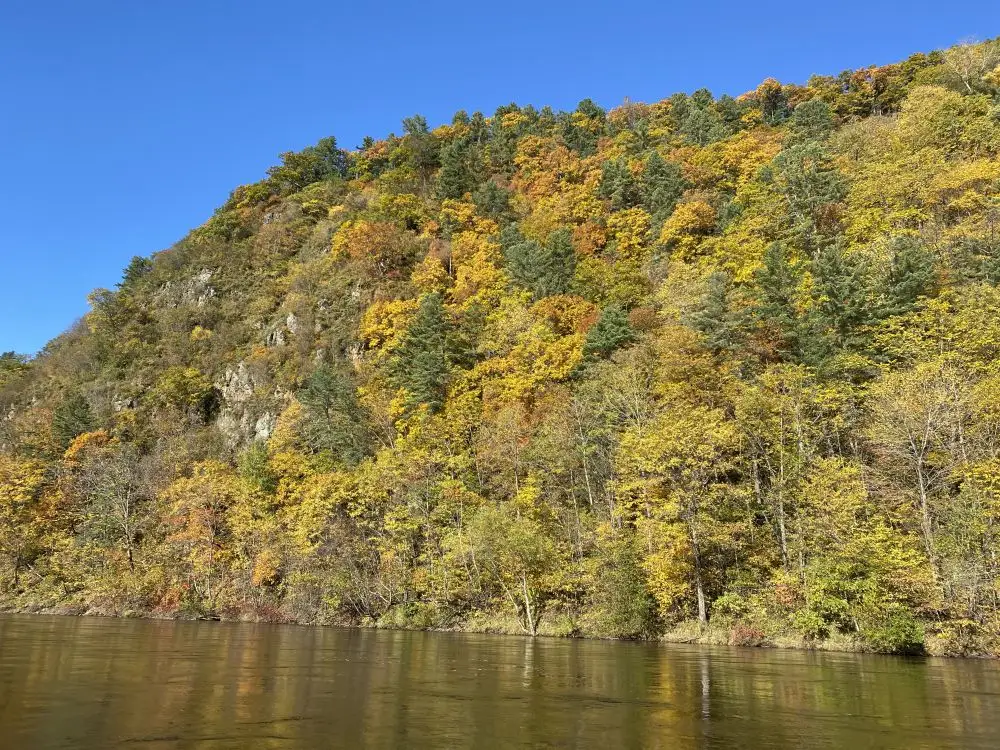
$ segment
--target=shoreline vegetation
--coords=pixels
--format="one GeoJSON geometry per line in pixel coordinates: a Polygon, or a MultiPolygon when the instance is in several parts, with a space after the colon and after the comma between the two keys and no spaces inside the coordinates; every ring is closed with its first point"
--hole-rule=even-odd
{"type": "MultiPolygon", "coordinates": [[[[222,622],[326,627],[442,633],[460,633],[589,640],[613,640],[651,644],[672,644],[847,653],[887,654],[872,648],[861,639],[843,634],[821,640],[810,641],[795,632],[770,636],[737,628],[725,628],[715,624],[701,626],[696,619],[683,622],[666,632],[653,637],[632,637],[626,638],[578,632],[569,617],[547,625],[541,623],[535,636],[526,633],[516,618],[497,615],[486,617],[458,626],[427,627],[407,626],[404,622],[370,623],[364,624],[345,622],[311,623],[284,619],[258,619],[186,616],[181,614],[126,613],[118,614],[67,607],[54,607],[38,610],[29,608],[0,610],[0,614],[37,615],[202,622],[222,622]]],[[[919,651],[898,653],[894,655],[953,658],[997,658],[995,653],[957,653],[949,647],[947,642],[931,637],[919,651]]]]}
{"type": "Polygon", "coordinates": [[[953,658],[998,658],[995,653],[956,652],[945,639],[932,636],[917,650],[893,653],[875,649],[856,636],[839,634],[820,640],[809,640],[794,632],[766,634],[738,626],[725,627],[713,622],[703,626],[696,620],[683,621],[667,631],[653,636],[624,637],[582,632],[572,617],[562,615],[540,623],[535,636],[527,633],[518,618],[500,613],[478,617],[467,622],[438,626],[424,626],[406,623],[405,619],[363,623],[345,621],[306,622],[280,618],[265,619],[242,617],[200,616],[178,613],[130,612],[118,613],[68,606],[56,606],[45,608],[29,607],[0,609],[0,614],[152,620],[186,622],[219,622],[278,625],[292,625],[309,628],[333,627],[342,629],[383,630],[442,633],[460,633],[605,641],[610,640],[652,644],[678,644],[788,650],[953,658]]]}
{"type": "Polygon", "coordinates": [[[473,630],[841,648],[900,654],[999,655],[1000,643],[1000,40],[990,40],[791,84],[769,79],[741,96],[716,96],[706,90],[605,109],[586,99],[570,112],[509,104],[491,114],[461,112],[436,128],[416,114],[396,133],[342,149],[332,137],[282,157],[263,179],[236,189],[210,219],[167,250],[131,260],[116,288],[94,290],[87,314],[34,357],[0,354],[0,609],[50,610],[473,630]]]}

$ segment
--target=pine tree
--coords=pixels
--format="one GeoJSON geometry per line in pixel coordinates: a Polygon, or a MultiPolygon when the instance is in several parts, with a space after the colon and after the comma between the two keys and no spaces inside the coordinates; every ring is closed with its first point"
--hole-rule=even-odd
{"type": "Polygon", "coordinates": [[[784,246],[777,242],[771,244],[764,253],[762,268],[754,275],[757,289],[757,302],[754,312],[758,324],[765,328],[773,329],[780,337],[779,346],[786,351],[798,352],[801,324],[796,308],[796,293],[801,277],[801,271],[790,263],[784,246]]]}
{"type": "Polygon", "coordinates": [[[647,159],[642,177],[641,189],[643,206],[653,218],[654,224],[659,225],[672,213],[685,188],[685,182],[680,165],[665,160],[655,150],[647,159]]]}
{"type": "Polygon", "coordinates": [[[588,357],[598,357],[607,358],[616,350],[634,341],[636,337],[635,332],[624,309],[616,305],[612,305],[603,309],[598,320],[588,332],[584,346],[584,354],[588,357]]]}
{"type": "Polygon", "coordinates": [[[696,106],[690,108],[688,113],[681,124],[680,131],[691,143],[700,146],[704,146],[724,138],[729,134],[723,122],[712,110],[706,107],[696,106]]]}
{"type": "Polygon", "coordinates": [[[467,190],[467,172],[464,160],[464,150],[461,143],[456,140],[442,148],[440,154],[441,166],[437,176],[436,192],[439,199],[460,199],[467,190]]]}
{"type": "Polygon", "coordinates": [[[326,452],[342,463],[354,464],[364,456],[367,448],[364,413],[359,404],[353,386],[346,376],[327,365],[322,365],[314,371],[298,394],[298,399],[304,409],[305,417],[300,429],[309,447],[318,453],[326,452]]]}
{"type": "Polygon", "coordinates": [[[836,124],[832,110],[827,103],[820,99],[814,98],[797,105],[790,120],[789,127],[789,134],[786,138],[787,145],[794,145],[814,140],[821,140],[827,137],[832,131],[836,124]]]}
{"type": "Polygon", "coordinates": [[[716,111],[723,122],[730,132],[736,132],[743,127],[743,118],[749,106],[748,103],[742,100],[738,100],[728,95],[723,95],[716,101],[715,106],[716,111]]]}
{"type": "Polygon", "coordinates": [[[813,312],[815,329],[824,330],[831,339],[830,343],[834,349],[852,349],[860,346],[862,328],[871,321],[871,307],[868,300],[865,264],[858,260],[846,257],[838,244],[833,244],[821,251],[812,267],[816,281],[815,292],[818,296],[813,312]]]}
{"type": "Polygon", "coordinates": [[[3,388],[7,383],[12,382],[29,371],[29,360],[26,356],[18,354],[12,351],[0,353],[0,388],[3,388]]]}
{"type": "Polygon", "coordinates": [[[739,343],[741,322],[739,314],[733,310],[731,300],[731,286],[729,277],[725,272],[716,271],[708,278],[708,289],[701,303],[688,315],[687,322],[701,333],[707,346],[716,353],[735,349],[739,343]]]}
{"type": "Polygon", "coordinates": [[[141,280],[145,276],[152,270],[153,264],[150,259],[139,256],[133,256],[129,264],[123,272],[123,277],[121,282],[117,285],[119,289],[127,288],[130,289],[134,288],[141,280]]]}
{"type": "Polygon", "coordinates": [[[536,240],[521,237],[519,240],[504,247],[505,266],[512,280],[518,285],[528,289],[535,293],[536,283],[545,265],[546,253],[544,246],[536,240]]]}
{"type": "Polygon", "coordinates": [[[448,333],[449,325],[441,296],[436,292],[423,296],[420,306],[391,362],[391,380],[396,387],[404,389],[407,394],[407,404],[411,409],[425,403],[434,411],[439,410],[443,404],[450,366],[448,333]]]}
{"type": "Polygon", "coordinates": [[[437,196],[442,199],[460,199],[468,192],[474,190],[480,179],[482,168],[481,158],[477,148],[463,139],[456,139],[440,150],[440,168],[437,179],[437,196]]]}
{"type": "Polygon", "coordinates": [[[254,442],[238,457],[237,466],[240,477],[251,486],[266,494],[273,494],[278,486],[279,478],[270,466],[267,448],[263,442],[254,442]]]}
{"type": "Polygon", "coordinates": [[[78,391],[72,391],[54,408],[52,416],[52,433],[58,445],[64,449],[79,435],[92,430],[94,425],[93,415],[89,404],[85,397],[78,391]]]}
{"type": "Polygon", "coordinates": [[[432,172],[439,165],[439,144],[434,135],[430,133],[426,119],[418,114],[403,120],[405,136],[403,140],[403,151],[412,165],[426,181],[432,172]]]}
{"type": "Polygon", "coordinates": [[[611,209],[616,211],[638,206],[642,199],[640,186],[629,168],[627,161],[619,159],[607,161],[603,164],[601,182],[598,189],[598,195],[610,201],[611,209]]]}
{"type": "Polygon", "coordinates": [[[564,118],[562,131],[563,139],[567,146],[576,151],[582,156],[590,156],[596,151],[597,143],[604,131],[606,116],[604,111],[590,99],[585,99],[578,104],[577,110],[564,118]]]}
{"type": "Polygon", "coordinates": [[[510,218],[510,192],[492,180],[488,180],[472,194],[472,198],[480,214],[495,221],[502,222],[510,218]]]}
{"type": "Polygon", "coordinates": [[[881,311],[882,317],[887,317],[904,314],[910,311],[919,297],[931,294],[935,281],[935,255],[918,240],[908,237],[900,237],[893,240],[891,264],[885,284],[885,301],[881,311]]]}
{"type": "Polygon", "coordinates": [[[775,185],[787,200],[789,228],[786,238],[814,258],[838,227],[831,225],[829,207],[843,200],[847,191],[847,181],[833,163],[829,154],[821,144],[814,140],[784,149],[773,161],[774,169],[772,173],[775,185]]]}
{"type": "Polygon", "coordinates": [[[577,258],[573,244],[571,231],[567,227],[552,232],[546,240],[546,254],[544,270],[537,293],[539,297],[561,294],[568,292],[575,273],[577,258]]]}
{"type": "Polygon", "coordinates": [[[504,115],[513,113],[518,111],[518,107],[512,104],[497,108],[493,117],[490,122],[487,149],[490,168],[493,172],[507,177],[511,176],[515,169],[514,159],[517,141],[522,134],[518,128],[504,126],[504,115]]]}
{"type": "Polygon", "coordinates": [[[505,248],[505,258],[507,270],[516,283],[531,291],[535,299],[567,292],[574,276],[576,264],[576,256],[570,231],[566,228],[553,231],[544,245],[535,240],[525,239],[514,228],[502,235],[501,243],[505,248]]]}

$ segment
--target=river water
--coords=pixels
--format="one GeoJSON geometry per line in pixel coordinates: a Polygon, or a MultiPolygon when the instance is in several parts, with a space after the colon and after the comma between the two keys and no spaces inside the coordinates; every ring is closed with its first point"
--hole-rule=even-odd
{"type": "Polygon", "coordinates": [[[267,625],[0,615],[0,748],[17,750],[135,748],[504,748],[805,748],[1000,748],[1000,665],[992,662],[593,641],[267,625]]]}

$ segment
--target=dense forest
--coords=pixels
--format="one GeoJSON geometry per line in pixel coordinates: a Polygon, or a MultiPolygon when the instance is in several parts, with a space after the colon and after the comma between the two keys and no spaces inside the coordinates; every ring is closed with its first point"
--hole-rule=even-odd
{"type": "Polygon", "coordinates": [[[420,115],[403,120],[403,132],[343,150],[332,137],[282,158],[260,182],[237,188],[208,221],[168,250],[132,260],[116,288],[93,291],[90,313],[33,357],[0,355],[0,607],[10,610],[267,620],[627,638],[657,638],[952,654],[1000,654],[1000,85],[1000,42],[992,40],[790,85],[770,79],[735,99],[702,91],[605,110],[586,99],[571,113],[510,104],[489,115],[462,112],[433,130],[420,115]]]}

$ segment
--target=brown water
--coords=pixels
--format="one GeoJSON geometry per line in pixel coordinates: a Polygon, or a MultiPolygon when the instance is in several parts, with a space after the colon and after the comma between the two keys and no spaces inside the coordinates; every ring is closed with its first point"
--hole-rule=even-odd
{"type": "Polygon", "coordinates": [[[873,656],[586,641],[260,625],[8,616],[0,618],[0,748],[34,749],[61,748],[498,748],[821,748],[1000,748],[1000,665],[985,661],[917,660],[873,656]]]}

